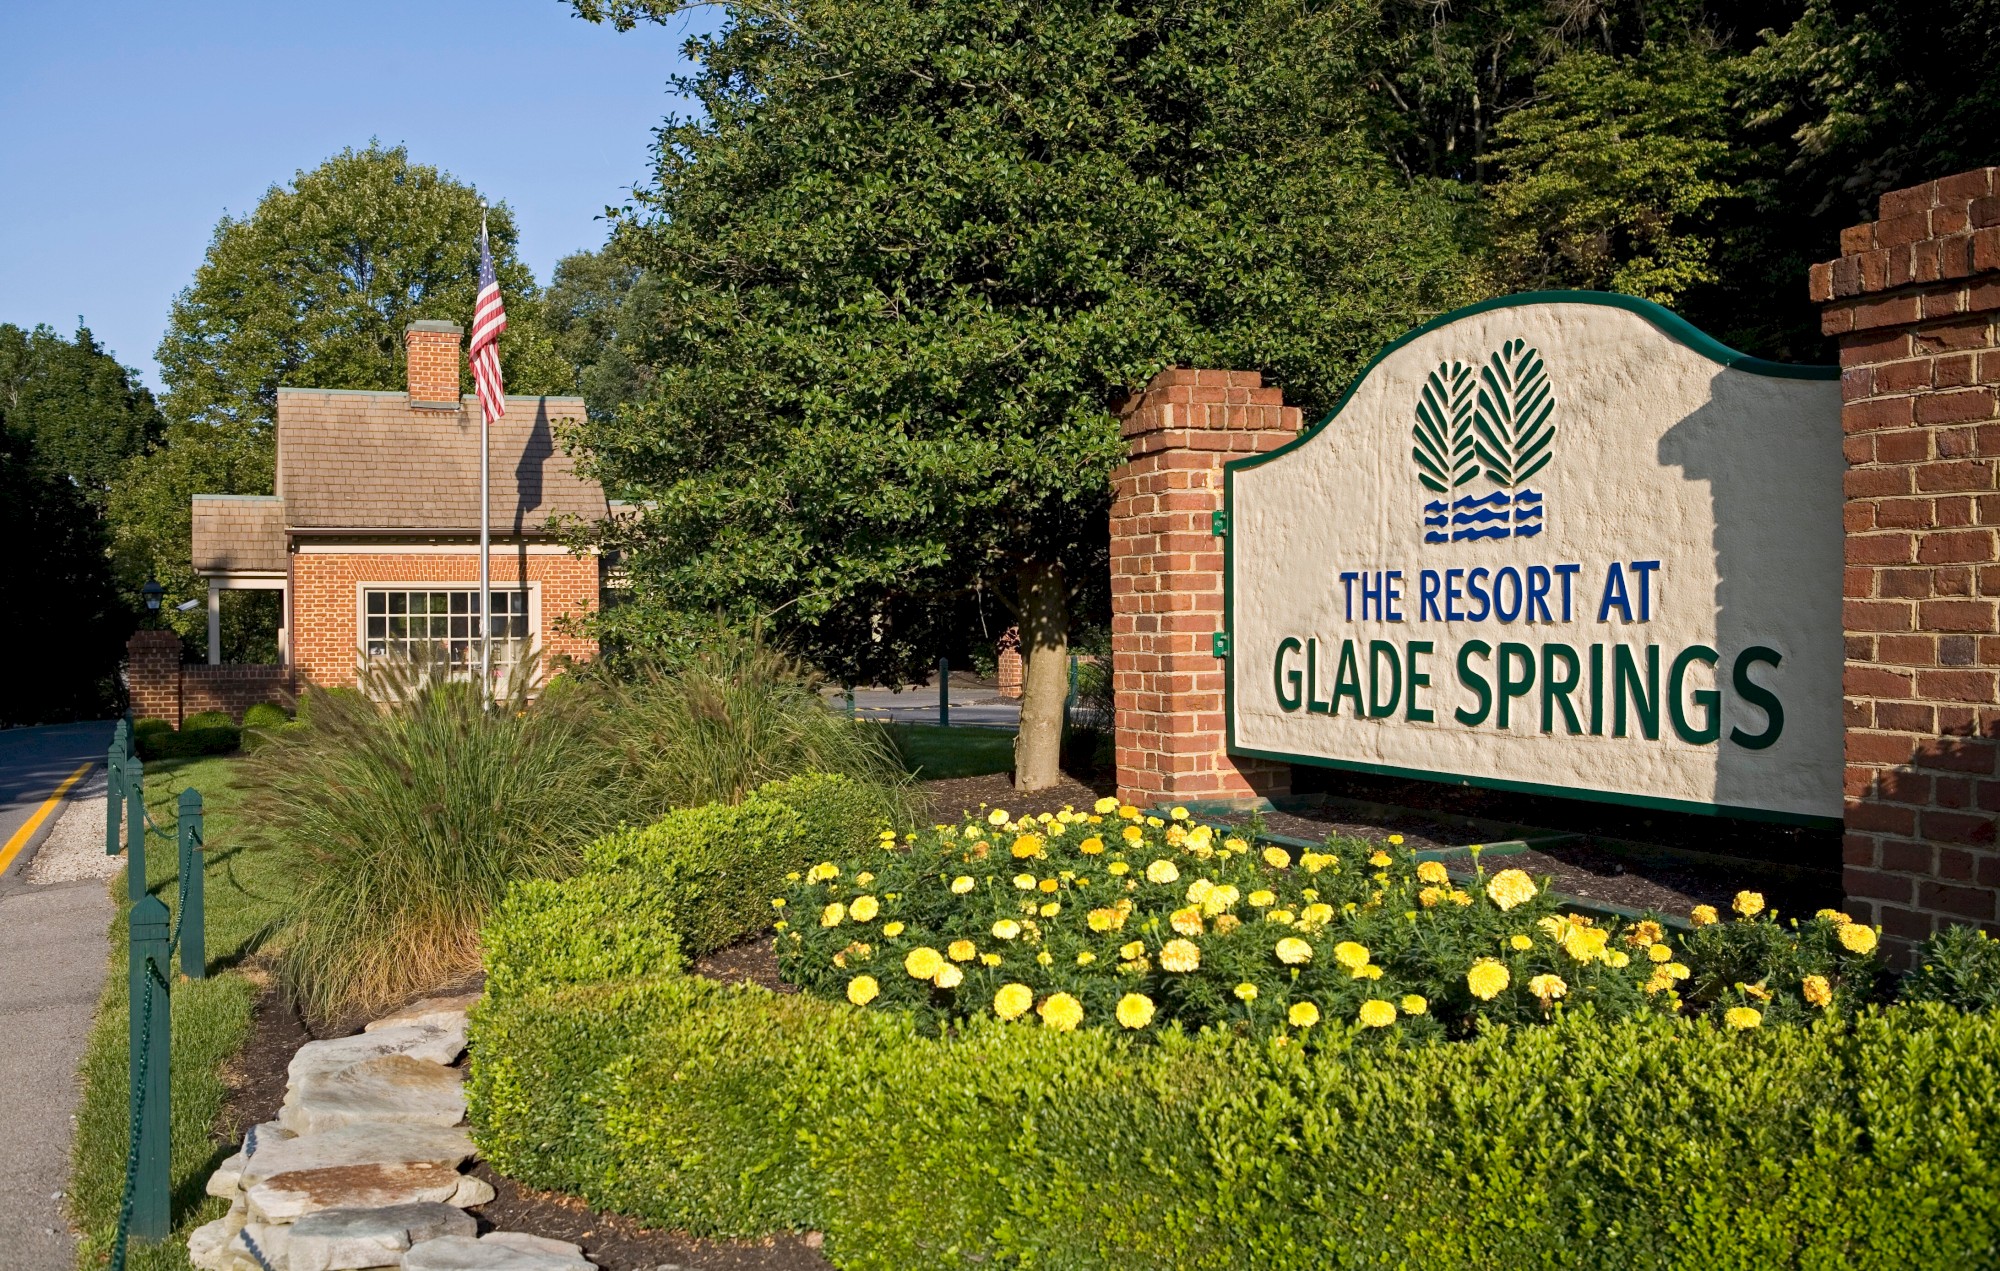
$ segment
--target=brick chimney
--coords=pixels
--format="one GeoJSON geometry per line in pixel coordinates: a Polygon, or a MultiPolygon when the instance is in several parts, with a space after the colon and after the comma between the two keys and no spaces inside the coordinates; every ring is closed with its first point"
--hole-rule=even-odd
{"type": "Polygon", "coordinates": [[[408,370],[407,384],[409,403],[412,408],[456,411],[460,409],[459,372],[462,328],[454,322],[438,320],[421,320],[410,323],[405,334],[408,370]]]}

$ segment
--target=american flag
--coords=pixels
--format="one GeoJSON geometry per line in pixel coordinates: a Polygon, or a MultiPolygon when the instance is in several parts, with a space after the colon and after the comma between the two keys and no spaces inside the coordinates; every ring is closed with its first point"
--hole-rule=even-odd
{"type": "Polygon", "coordinates": [[[496,340],[506,328],[506,317],[485,230],[482,225],[479,285],[468,356],[484,417],[488,424],[504,415],[504,390],[496,340]]]}

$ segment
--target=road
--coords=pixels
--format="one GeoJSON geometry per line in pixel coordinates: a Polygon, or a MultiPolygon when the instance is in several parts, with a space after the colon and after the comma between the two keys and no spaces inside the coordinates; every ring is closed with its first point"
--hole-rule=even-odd
{"type": "MultiPolygon", "coordinates": [[[[935,684],[894,690],[886,688],[859,688],[854,691],[855,709],[857,717],[885,722],[933,724],[939,723],[939,694],[935,684]]],[[[1020,702],[999,697],[996,690],[982,687],[969,687],[953,683],[950,695],[950,722],[954,725],[1013,729],[1019,726],[1020,702]]],[[[828,702],[837,709],[845,709],[842,690],[834,689],[826,692],[828,702]]]]}
{"type": "Polygon", "coordinates": [[[0,1052],[0,1123],[7,1135],[7,1149],[0,1153],[0,1245],[6,1266],[17,1271],[70,1271],[76,1257],[60,1199],[68,1177],[68,1154],[78,1096],[76,1071],[106,972],[107,926],[114,911],[103,879],[35,887],[23,881],[24,868],[56,819],[54,812],[17,840],[54,791],[81,766],[103,758],[114,728],[107,722],[0,731],[0,841],[15,850],[0,878],[0,1032],[9,1042],[0,1052]]]}

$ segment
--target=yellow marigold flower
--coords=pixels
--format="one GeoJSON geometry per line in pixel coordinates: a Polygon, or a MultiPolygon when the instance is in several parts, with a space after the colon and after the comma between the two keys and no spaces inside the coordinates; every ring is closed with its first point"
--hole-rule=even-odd
{"type": "Polygon", "coordinates": [[[1017,889],[1024,890],[1035,890],[1038,881],[1032,874],[1022,873],[1013,877],[1012,882],[1017,889]]]}
{"type": "Polygon", "coordinates": [[[785,876],[785,881],[791,883],[795,883],[799,881],[801,876],[798,871],[790,871],[785,876]]]}
{"type": "Polygon", "coordinates": [[[1059,890],[1060,886],[1059,880],[1055,878],[1048,878],[1040,881],[1038,885],[1040,891],[1047,893],[1053,893],[1059,890]]]}
{"type": "Polygon", "coordinates": [[[991,934],[1000,939],[1007,940],[1013,940],[1020,934],[1021,928],[1019,923],[1010,919],[1003,919],[996,922],[991,929],[991,934]]]}
{"type": "Polygon", "coordinates": [[[1847,925],[1853,921],[1849,915],[1844,912],[1829,908],[1823,908],[1815,912],[1815,918],[1829,920],[1839,925],[1847,925]]]}
{"type": "Polygon", "coordinates": [[[1354,969],[1351,978],[1359,979],[1364,978],[1374,980],[1382,979],[1383,971],[1379,965],[1369,964],[1354,969]]]}
{"type": "Polygon", "coordinates": [[[1041,905],[1038,912],[1040,917],[1055,917],[1060,913],[1062,907],[1060,902],[1052,901],[1041,905]]]}
{"type": "Polygon", "coordinates": [[[833,902],[825,906],[820,917],[820,926],[827,928],[838,926],[844,919],[846,914],[845,906],[839,902],[833,902]]]}
{"type": "Polygon", "coordinates": [[[1264,849],[1261,855],[1266,864],[1273,868],[1278,869],[1288,868],[1291,863],[1291,855],[1281,847],[1272,846],[1264,849]]]}
{"type": "Polygon", "coordinates": [[[1126,804],[1120,806],[1117,810],[1119,816],[1124,819],[1134,821],[1139,820],[1142,814],[1136,806],[1126,804]]]}
{"type": "Polygon", "coordinates": [[[1454,888],[1449,894],[1450,901],[1460,907],[1470,906],[1473,902],[1473,898],[1470,893],[1454,888]]]}
{"type": "Polygon", "coordinates": [[[837,877],[839,870],[832,862],[823,862],[812,867],[807,873],[806,880],[810,883],[815,883],[837,877]]]}
{"type": "Polygon", "coordinates": [[[1605,956],[1605,961],[1615,969],[1623,969],[1630,964],[1631,959],[1629,954],[1621,950],[1614,950],[1605,956]]]}
{"type": "Polygon", "coordinates": [[[1647,956],[1653,963],[1664,963],[1672,960],[1673,954],[1671,947],[1664,943],[1655,943],[1647,948],[1647,956]]]}
{"type": "Polygon", "coordinates": [[[879,995],[879,984],[873,976],[861,975],[850,980],[846,990],[846,996],[851,1003],[857,1006],[865,1006],[879,995]]]}
{"type": "Polygon", "coordinates": [[[1634,947],[1651,946],[1664,939],[1664,930],[1658,922],[1649,919],[1638,922],[1625,936],[1626,943],[1634,947]]]}
{"type": "Polygon", "coordinates": [[[1216,934],[1225,935],[1239,928],[1241,924],[1240,920],[1233,914],[1224,913],[1214,916],[1213,921],[1213,928],[1216,934]]]}
{"type": "Polygon", "coordinates": [[[1418,899],[1423,908],[1432,908],[1446,898],[1448,894],[1445,890],[1437,887],[1425,887],[1418,892],[1418,899]]]}
{"type": "Polygon", "coordinates": [[[1169,972],[1183,973],[1197,970],[1200,964],[1200,951],[1197,945],[1185,939],[1176,939],[1167,942],[1161,949],[1159,960],[1162,969],[1169,972]]]}
{"type": "Polygon", "coordinates": [[[1154,828],[1162,828],[1166,823],[1160,817],[1148,815],[1144,819],[1145,824],[1154,828]]]}
{"type": "Polygon", "coordinates": [[[1095,813],[1102,815],[1114,812],[1119,806],[1117,798],[1110,796],[1106,796],[1097,800],[1093,806],[1095,813]]]}
{"type": "Polygon", "coordinates": [[[1121,876],[1129,872],[1130,865],[1123,861],[1114,861],[1107,865],[1107,872],[1114,876],[1121,876]]]}
{"type": "Polygon", "coordinates": [[[1189,814],[1187,809],[1183,806],[1176,806],[1171,809],[1169,814],[1171,818],[1176,821],[1184,821],[1188,819],[1189,814]]]}
{"type": "Polygon", "coordinates": [[[1096,956],[1092,951],[1085,950],[1078,953],[1076,957],[1076,964],[1081,967],[1091,965],[1096,960],[1096,956]]]}
{"type": "Polygon", "coordinates": [[[1104,844],[1102,838],[1094,835],[1086,838],[1079,843],[1078,848],[1079,852],[1089,855],[1101,854],[1104,850],[1104,844]]]}
{"type": "Polygon", "coordinates": [[[1275,954],[1280,962],[1289,965],[1301,965],[1311,961],[1313,954],[1312,946],[1305,940],[1295,937],[1286,937],[1278,941],[1274,947],[1275,954]]]}
{"type": "Polygon", "coordinates": [[[1730,1008],[1724,1012],[1724,1022],[1730,1029],[1740,1031],[1761,1026],[1762,1013],[1752,1008],[1739,1006],[1730,1008]]]}
{"type": "Polygon", "coordinates": [[[1369,964],[1371,953],[1366,946],[1354,941],[1342,941],[1335,946],[1333,951],[1335,959],[1339,964],[1350,969],[1358,968],[1369,964]]]}
{"type": "Polygon", "coordinates": [[[1165,837],[1169,845],[1178,847],[1184,844],[1188,837],[1185,827],[1179,824],[1175,824],[1168,827],[1165,837]]]}
{"type": "Polygon", "coordinates": [[[923,979],[932,979],[944,964],[942,956],[935,949],[928,946],[919,946],[908,953],[904,961],[905,970],[912,978],[923,979]]]}
{"type": "Polygon", "coordinates": [[[952,880],[951,891],[955,894],[963,895],[972,891],[976,885],[975,881],[971,876],[961,875],[952,880]]]}
{"type": "Polygon", "coordinates": [[[1025,859],[1040,856],[1043,851],[1043,838],[1039,835],[1030,833],[1020,835],[1015,838],[1010,848],[1011,855],[1017,859],[1025,859]]]}
{"type": "Polygon", "coordinates": [[[1532,899],[1537,893],[1537,888],[1531,878],[1523,871],[1517,868],[1499,871],[1487,883],[1486,894],[1504,912],[1532,899]]]}
{"type": "Polygon", "coordinates": [[[1413,1016],[1427,1014],[1428,1002],[1423,996],[1414,993],[1403,996],[1400,1004],[1402,1011],[1406,1014],[1413,1016]]]}
{"type": "Polygon", "coordinates": [[[1199,905],[1214,891],[1215,885],[1205,877],[1199,877],[1189,885],[1185,893],[1186,900],[1191,904],[1199,905]]]}
{"type": "Polygon", "coordinates": [[[1416,877],[1422,882],[1434,885],[1443,885],[1449,882],[1448,872],[1442,864],[1436,861],[1424,861],[1417,864],[1416,877]]]}
{"type": "Polygon", "coordinates": [[[995,992],[994,1009],[997,1016],[1003,1020],[1011,1021],[1022,1015],[1033,1005],[1034,997],[1032,990],[1028,986],[1018,983],[1008,983],[995,992]]]}
{"type": "Polygon", "coordinates": [[[1362,1003],[1358,1012],[1358,1019],[1363,1026],[1374,1028],[1387,1027],[1394,1024],[1397,1017],[1397,1009],[1392,1003],[1378,999],[1370,999],[1362,1003]]]}
{"type": "Polygon", "coordinates": [[[1404,841],[1404,837],[1400,834],[1392,834],[1387,836],[1387,841],[1392,845],[1396,845],[1400,846],[1404,841]]]}
{"type": "Polygon", "coordinates": [[[1698,927],[1715,924],[1718,920],[1718,914],[1713,906],[1705,905],[1697,905],[1690,911],[1693,924],[1698,927]]]}
{"type": "Polygon", "coordinates": [[[1307,905],[1302,911],[1300,921],[1302,925],[1317,927],[1322,926],[1332,921],[1334,913],[1331,905],[1322,902],[1307,905]]]}
{"type": "Polygon", "coordinates": [[[785,906],[787,902],[784,898],[773,898],[770,903],[774,910],[782,910],[785,906]]]}
{"type": "Polygon", "coordinates": [[[856,885],[865,887],[871,884],[874,880],[875,876],[872,872],[865,871],[854,876],[856,885]]]}
{"type": "Polygon", "coordinates": [[[1369,865],[1379,869],[1388,867],[1392,862],[1392,858],[1385,852],[1378,850],[1369,855],[1369,865]]]}
{"type": "Polygon", "coordinates": [[[1204,913],[1211,916],[1225,913],[1241,899],[1241,894],[1238,888],[1229,884],[1222,884],[1213,888],[1202,903],[1204,913]]]}
{"type": "Polygon", "coordinates": [[[1803,996],[1814,1007],[1826,1008],[1832,1001],[1832,990],[1829,982],[1823,975],[1809,975],[1804,977],[1802,985],[1803,996]]]}
{"type": "Polygon", "coordinates": [[[1159,885],[1171,884],[1179,879],[1179,869],[1173,861],[1164,859],[1157,859],[1147,866],[1146,877],[1149,882],[1159,885]]]}
{"type": "Polygon", "coordinates": [[[1525,951],[1534,947],[1532,938],[1524,934],[1515,934],[1509,941],[1511,948],[1517,951],[1525,951]]]}
{"type": "Polygon", "coordinates": [[[1469,970],[1467,976],[1468,989],[1474,996],[1483,1000],[1491,1000],[1507,987],[1511,978],[1506,966],[1492,958],[1483,958],[1476,961],[1469,970]]]}
{"type": "Polygon", "coordinates": [[[1837,937],[1843,947],[1853,953],[1864,955],[1872,952],[1877,947],[1877,935],[1873,928],[1857,923],[1849,923],[1838,928],[1837,937]]]}
{"type": "Polygon", "coordinates": [[[1119,950],[1120,957],[1126,960],[1136,960],[1144,955],[1146,947],[1142,941],[1135,940],[1123,945],[1119,950]]]}
{"type": "Polygon", "coordinates": [[[996,808],[991,810],[986,818],[987,823],[992,826],[1000,826],[1006,824],[1010,819],[1008,813],[1002,809],[996,808]]]}
{"type": "Polygon", "coordinates": [[[1561,944],[1563,951],[1578,963],[1587,963],[1598,959],[1605,954],[1609,934],[1602,928],[1571,926],[1561,944]]]}
{"type": "Polygon", "coordinates": [[[1084,1011],[1079,1001],[1066,992],[1058,992],[1043,1001],[1036,1009],[1045,1027],[1058,1031],[1072,1031],[1083,1021],[1084,1011]]]}
{"type": "Polygon", "coordinates": [[[1316,1024],[1320,1018],[1320,1013],[1316,1004],[1308,1000],[1291,1003],[1287,1013],[1288,1021],[1293,1027],[1308,1028],[1316,1024]]]}
{"type": "Polygon", "coordinates": [[[996,967],[1002,964],[1002,959],[1000,955],[996,953],[986,953],[980,955],[980,960],[982,964],[988,967],[996,967]]]}
{"type": "Polygon", "coordinates": [[[1091,930],[1102,933],[1121,928],[1125,916],[1122,911],[1112,908],[1097,908],[1089,911],[1087,915],[1087,924],[1091,930]]]}
{"type": "Polygon", "coordinates": [[[1176,910],[1170,915],[1169,922],[1173,930],[1182,935],[1187,936],[1200,935],[1205,929],[1199,909],[1188,907],[1176,910]]]}
{"type": "Polygon", "coordinates": [[[947,953],[952,960],[958,962],[966,962],[972,960],[977,954],[976,946],[972,940],[961,939],[953,942],[948,946],[947,953]]]}
{"type": "Polygon", "coordinates": [[[1539,998],[1546,1009],[1554,1000],[1564,997],[1568,990],[1567,984],[1558,976],[1551,974],[1542,974],[1531,978],[1528,984],[1529,991],[1539,998]]]}
{"type": "Polygon", "coordinates": [[[1265,908],[1275,904],[1277,898],[1274,892],[1264,889],[1260,889],[1251,892],[1247,899],[1251,906],[1259,908],[1265,908]]]}
{"type": "Polygon", "coordinates": [[[1266,914],[1264,921],[1281,925],[1290,925],[1294,923],[1296,917],[1291,910],[1281,908],[1273,910],[1266,914]]]}
{"type": "Polygon", "coordinates": [[[1664,965],[1661,969],[1671,979],[1677,981],[1683,981],[1689,978],[1691,974],[1690,969],[1683,964],[1676,962],[1671,962],[1664,965]]]}
{"type": "MultiPolygon", "coordinates": [[[[774,930],[782,932],[788,929],[790,925],[788,922],[781,920],[774,924],[774,930]]],[[[796,941],[798,938],[795,934],[793,938],[796,941]]]]}
{"type": "Polygon", "coordinates": [[[1145,1027],[1154,1019],[1155,1005],[1149,997],[1138,993],[1125,994],[1118,1002],[1115,1011],[1116,1020],[1127,1029],[1140,1029],[1145,1027]]]}
{"type": "Polygon", "coordinates": [[[857,922],[871,922],[879,912],[879,903],[873,895],[862,895],[854,899],[849,906],[849,915],[857,922]]]}
{"type": "Polygon", "coordinates": [[[899,921],[885,923],[881,931],[884,937],[893,938],[900,935],[905,929],[905,924],[899,921]]]}
{"type": "Polygon", "coordinates": [[[1143,830],[1136,824],[1124,826],[1121,831],[1121,835],[1125,842],[1135,844],[1143,840],[1143,830]]]}
{"type": "Polygon", "coordinates": [[[1249,844],[1244,840],[1238,837],[1231,837],[1224,840],[1224,850],[1236,854],[1241,854],[1249,851],[1249,844]]]}
{"type": "Polygon", "coordinates": [[[1737,893],[1732,902],[1732,908],[1744,917],[1755,917],[1765,909],[1765,899],[1761,893],[1747,890],[1742,890],[1737,893]]]}
{"type": "Polygon", "coordinates": [[[932,984],[941,989],[951,989],[957,987],[963,980],[963,972],[958,966],[950,963],[945,963],[940,967],[932,978],[932,984]]]}
{"type": "Polygon", "coordinates": [[[1232,991],[1238,999],[1247,1003],[1255,1000],[1259,993],[1258,987],[1253,982],[1239,982],[1232,991]]]}

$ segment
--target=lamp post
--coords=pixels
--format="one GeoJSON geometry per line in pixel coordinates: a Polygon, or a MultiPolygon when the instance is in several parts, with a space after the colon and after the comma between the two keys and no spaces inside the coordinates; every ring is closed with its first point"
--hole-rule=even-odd
{"type": "Polygon", "coordinates": [[[151,574],[141,589],[147,610],[151,616],[155,626],[157,626],[164,588],[151,574]]]}

